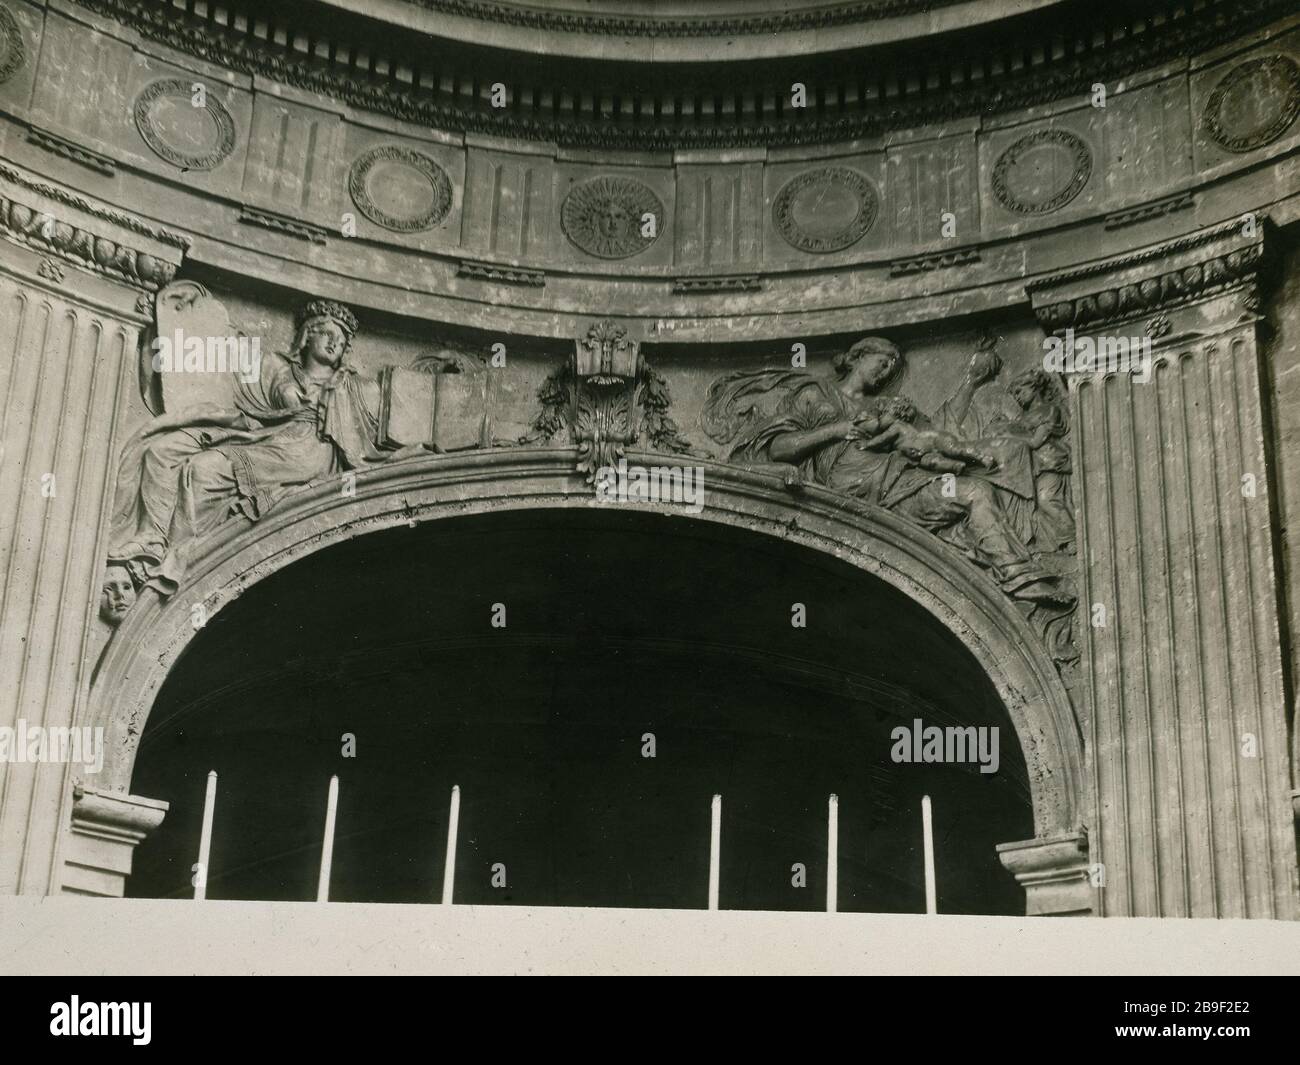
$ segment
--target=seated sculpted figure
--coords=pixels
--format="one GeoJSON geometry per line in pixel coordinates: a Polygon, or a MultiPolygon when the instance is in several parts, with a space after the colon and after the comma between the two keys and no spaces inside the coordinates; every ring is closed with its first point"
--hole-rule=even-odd
{"type": "Polygon", "coordinates": [[[358,373],[346,358],[358,322],[349,309],[331,301],[311,301],[298,313],[292,350],[262,359],[258,380],[236,380],[234,408],[196,407],[156,416],[125,448],[118,474],[108,564],[126,567],[137,587],[150,586],[164,596],[174,593],[194,543],[232,519],[257,520],[290,490],[335,473],[394,457],[375,446],[376,421],[363,396],[358,373]]]}
{"type": "MultiPolygon", "coordinates": [[[[794,370],[739,371],[722,377],[711,385],[701,423],[713,439],[730,444],[729,459],[763,466],[796,467],[800,477],[891,510],[932,531],[990,572],[1008,595],[1030,602],[1069,603],[1074,597],[1028,549],[1024,523],[1013,521],[1007,508],[1014,497],[1033,507],[1034,491],[1027,442],[1007,437],[1000,452],[989,454],[984,441],[959,439],[951,430],[964,424],[976,389],[996,375],[1001,363],[990,349],[976,350],[960,388],[933,418],[945,434],[933,437],[927,425],[899,429],[896,438],[870,433],[871,419],[880,419],[878,396],[903,371],[903,355],[891,341],[868,336],[834,358],[830,377],[794,370]],[[930,467],[941,466],[944,457],[961,462],[963,470],[926,468],[919,460],[924,454],[930,467]],[[994,458],[995,468],[967,468],[972,461],[985,466],[984,458],[994,458]]],[[[893,426],[908,421],[891,416],[893,426]]]]}

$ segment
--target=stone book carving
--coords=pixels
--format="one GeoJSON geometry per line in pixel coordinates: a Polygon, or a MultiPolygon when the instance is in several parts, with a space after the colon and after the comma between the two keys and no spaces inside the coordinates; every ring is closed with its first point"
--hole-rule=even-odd
{"type": "Polygon", "coordinates": [[[423,369],[389,366],[380,372],[379,446],[395,449],[417,444],[428,444],[434,451],[443,452],[490,445],[491,441],[486,374],[445,369],[433,372],[423,369]]]}

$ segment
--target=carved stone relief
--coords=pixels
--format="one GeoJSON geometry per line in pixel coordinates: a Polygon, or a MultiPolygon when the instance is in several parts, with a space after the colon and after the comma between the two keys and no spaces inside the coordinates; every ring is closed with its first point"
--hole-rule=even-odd
{"type": "Polygon", "coordinates": [[[366,151],[353,163],[349,177],[349,192],[358,209],[375,224],[394,232],[418,232],[433,228],[445,219],[452,205],[452,184],[446,172],[431,158],[410,148],[396,145],[382,145],[366,151]]]}
{"type": "MultiPolygon", "coordinates": [[[[59,258],[91,271],[120,279],[134,286],[153,290],[171,280],[176,268],[173,264],[97,235],[63,220],[48,212],[37,210],[13,199],[6,193],[0,193],[0,233],[39,250],[52,252],[59,258]]],[[[51,280],[62,280],[62,270],[56,262],[47,258],[39,269],[41,275],[51,280]]],[[[65,194],[62,198],[72,206],[84,208],[84,201],[65,194]]],[[[47,187],[39,183],[21,182],[44,195],[47,187]]],[[[0,166],[0,176],[16,181],[17,175],[0,166]]],[[[101,212],[104,217],[117,221],[113,213],[101,212]]]]}
{"type": "MultiPolygon", "coordinates": [[[[123,447],[111,521],[106,584],[123,569],[136,590],[148,586],[165,598],[179,590],[196,547],[210,535],[234,523],[258,521],[292,491],[336,474],[428,452],[481,446],[490,442],[484,366],[434,352],[407,368],[384,367],[377,380],[365,379],[348,355],[359,322],[349,308],[329,300],[309,300],[296,315],[293,342],[287,352],[259,354],[252,365],[214,365],[210,341],[239,341],[221,303],[195,282],[180,282],[159,295],[157,333],[174,342],[172,363],[184,359],[184,390],[145,386],[145,397],[156,416],[123,447]],[[440,389],[433,375],[452,373],[461,379],[440,389]]],[[[113,615],[130,607],[107,593],[113,615]]]]}
{"type": "Polygon", "coordinates": [[[1207,99],[1202,124],[1212,140],[1227,151],[1242,153],[1257,149],[1279,138],[1291,125],[1300,112],[1300,67],[1289,56],[1273,55],[1249,60],[1235,67],[1220,80],[1207,99]]]}
{"type": "Polygon", "coordinates": [[[211,170],[231,155],[235,142],[235,128],[232,116],[212,92],[204,92],[201,106],[196,105],[193,85],[185,79],[170,78],[153,82],[140,93],[135,102],[134,115],[138,130],[150,149],[167,162],[188,170],[211,170]]]}
{"type": "Polygon", "coordinates": [[[0,6],[0,85],[9,80],[22,66],[26,57],[26,49],[21,30],[15,17],[7,7],[0,6]]]}
{"type": "Polygon", "coordinates": [[[519,443],[548,442],[563,430],[580,451],[577,469],[592,484],[600,468],[612,466],[630,446],[644,439],[650,449],[674,454],[696,454],[669,413],[671,397],[667,383],[640,355],[638,342],[628,339],[625,327],[609,319],[594,323],[575,343],[574,358],[546,378],[538,393],[541,409],[534,419],[532,429],[519,443]]]}
{"type": "MultiPolygon", "coordinates": [[[[1163,309],[1250,281],[1260,269],[1262,253],[1257,244],[1204,258],[1187,266],[1154,272],[1142,279],[1074,298],[1035,307],[1035,315],[1045,331],[1052,332],[1071,327],[1096,326],[1163,309]]],[[[1240,223],[1234,222],[1167,243],[1161,250],[1161,255],[1193,248],[1238,227],[1240,223]]],[[[1155,260],[1150,253],[1140,253],[1110,261],[1108,271],[1117,271],[1155,260]]],[[[1086,269],[1061,276],[1072,280],[1097,271],[1086,269]]],[[[1032,282],[1026,288],[1031,294],[1043,288],[1042,282],[1032,282]]]]}
{"type": "Polygon", "coordinates": [[[137,598],[137,592],[128,569],[121,565],[109,565],[104,572],[99,607],[99,617],[106,624],[114,628],[120,624],[137,598]]]}
{"type": "Polygon", "coordinates": [[[641,253],[657,240],[666,216],[662,202],[652,189],[637,180],[619,176],[603,176],[579,183],[568,192],[561,206],[560,221],[566,237],[582,251],[601,258],[614,259],[626,258],[641,253]],[[653,216],[653,227],[647,231],[645,220],[647,215],[653,216]]]}
{"type": "Polygon", "coordinates": [[[783,369],[732,372],[712,382],[701,420],[707,435],[725,447],[728,460],[781,475],[792,490],[810,482],[885,508],[933,532],[987,571],[1036,627],[1055,660],[1063,665],[1077,659],[1072,635],[1075,534],[1070,492],[1071,463],[1067,409],[1057,384],[1042,370],[1029,370],[1010,380],[1004,414],[985,420],[971,406],[975,391],[996,379],[1002,364],[988,341],[973,354],[963,384],[930,418],[905,397],[882,392],[901,372],[904,357],[896,345],[880,337],[866,337],[835,358],[830,375],[783,369]]]}
{"type": "Polygon", "coordinates": [[[869,181],[855,170],[836,166],[810,170],[788,181],[777,194],[773,207],[773,220],[777,230],[790,245],[802,251],[818,254],[838,251],[849,247],[862,238],[873,224],[878,213],[878,198],[869,181]]]}
{"type": "Polygon", "coordinates": [[[1086,143],[1074,133],[1063,129],[1047,129],[1020,138],[1002,152],[995,164],[992,177],[992,190],[999,203],[1009,211],[1020,214],[1047,214],[1064,207],[1083,190],[1092,172],[1092,155],[1086,143]]]}

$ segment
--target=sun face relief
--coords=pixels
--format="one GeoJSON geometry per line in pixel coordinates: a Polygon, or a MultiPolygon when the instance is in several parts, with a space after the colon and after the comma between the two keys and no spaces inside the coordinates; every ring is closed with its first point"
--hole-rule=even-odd
{"type": "Polygon", "coordinates": [[[573,186],[561,205],[561,226],[569,241],[579,249],[591,255],[608,259],[626,258],[641,253],[657,240],[665,216],[664,207],[658,196],[648,186],[629,178],[608,176],[593,179],[573,186]],[[648,225],[644,224],[648,218],[654,220],[648,225]]]}

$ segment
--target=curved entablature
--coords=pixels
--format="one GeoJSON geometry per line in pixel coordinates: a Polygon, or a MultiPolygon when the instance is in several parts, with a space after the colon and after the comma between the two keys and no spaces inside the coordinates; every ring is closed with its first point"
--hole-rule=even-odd
{"type": "Polygon", "coordinates": [[[896,77],[841,56],[833,66],[885,79],[827,91],[807,74],[808,106],[779,116],[736,70],[727,75],[740,100],[707,94],[648,108],[595,82],[551,96],[504,74],[505,107],[491,107],[492,80],[380,58],[276,20],[273,6],[260,19],[211,6],[197,23],[145,0],[89,0],[75,9],[35,12],[1,2],[0,119],[13,167],[0,172],[16,198],[38,186],[105,203],[192,238],[189,262],[405,316],[538,337],[570,337],[592,307],[638,323],[646,340],[692,343],[848,333],[1024,305],[1024,281],[1263,210],[1284,227],[1299,215],[1286,171],[1300,138],[1300,29],[1268,0],[1129,22],[1083,43],[1106,61],[1095,69],[1064,45],[1022,48],[1014,61],[977,48],[984,69],[935,79],[915,68],[896,77]],[[858,106],[888,113],[888,128],[847,117],[858,106]],[[600,135],[585,146],[566,132],[586,123],[600,135]],[[758,140],[739,147],[732,134],[752,120],[758,140]],[[687,128],[703,131],[697,143],[677,138],[687,128]],[[1268,36],[1241,36],[1269,23],[1268,36]]]}
{"type": "Polygon", "coordinates": [[[923,35],[999,21],[1038,8],[1060,5],[1064,0],[806,0],[713,0],[709,3],[668,4],[632,2],[563,3],[485,2],[478,0],[322,0],[330,6],[438,37],[478,44],[487,36],[497,47],[546,56],[661,63],[739,61],[794,53],[812,55],[909,40],[923,35]]]}
{"type": "MultiPolygon", "coordinates": [[[[603,506],[574,471],[574,448],[513,448],[410,459],[359,474],[353,494],[341,492],[337,478],[294,494],[258,525],[212,538],[195,559],[183,587],[168,600],[147,594],[128,614],[105,651],[92,684],[86,723],[104,727],[109,746],[96,787],[124,792],[129,788],[137,747],[155,697],[170,668],[195,633],[196,608],[207,620],[253,584],[307,555],[367,532],[454,516],[502,511],[603,506]]],[[[776,536],[840,558],[894,586],[930,612],[966,646],[989,676],[1015,726],[1028,769],[1037,837],[1044,838],[1075,831],[1084,815],[1084,770],[1079,726],[1062,681],[1025,618],[986,576],[937,538],[890,513],[809,485],[795,503],[780,477],[701,460],[707,491],[701,511],[681,518],[717,522],[776,536]]],[[[631,453],[628,460],[650,466],[681,461],[680,456],[631,453]]],[[[662,513],[682,513],[667,504],[662,513]]]]}
{"type": "Polygon", "coordinates": [[[764,36],[765,49],[735,63],[720,62],[725,37],[689,62],[662,57],[652,48],[637,62],[618,52],[589,59],[542,55],[531,37],[527,52],[500,47],[489,22],[468,40],[443,40],[427,31],[403,33],[385,21],[313,3],[264,2],[246,7],[142,0],[79,0],[81,7],[112,20],[151,44],[171,47],[236,74],[266,77],[345,104],[448,131],[554,143],[574,149],[674,150],[758,147],[802,147],[847,141],[959,118],[974,118],[1086,95],[1097,82],[1117,83],[1157,64],[1202,52],[1291,13],[1286,0],[1257,0],[1245,5],[1213,0],[1193,9],[1175,0],[1101,4],[1070,0],[1072,22],[1090,29],[1063,35],[1058,5],[1021,5],[993,20],[952,18],[972,4],[932,11],[913,39],[853,43],[837,37],[834,49],[822,51],[807,30],[796,33],[786,48],[764,36]]]}

